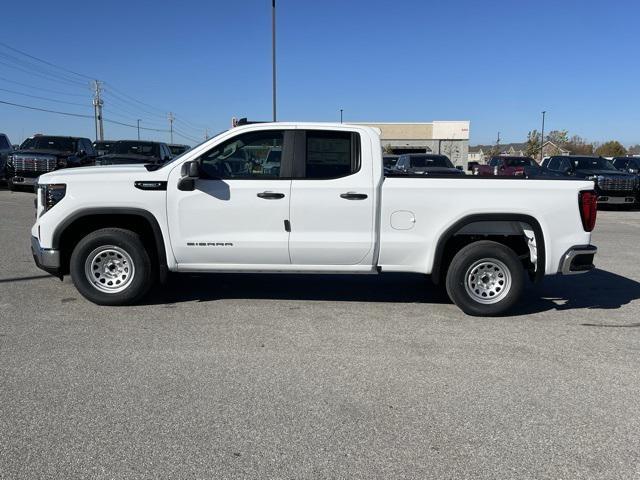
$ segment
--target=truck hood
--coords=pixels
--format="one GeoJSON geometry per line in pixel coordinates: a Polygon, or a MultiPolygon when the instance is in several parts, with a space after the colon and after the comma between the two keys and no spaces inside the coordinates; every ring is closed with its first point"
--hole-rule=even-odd
{"type": "Polygon", "coordinates": [[[158,158],[144,155],[128,154],[108,154],[99,157],[95,160],[97,165],[113,165],[136,164],[142,164],[157,163],[161,160],[158,158]]]}
{"type": "Polygon", "coordinates": [[[129,179],[134,180],[142,180],[149,179],[150,173],[142,163],[135,165],[117,165],[86,167],[69,168],[57,170],[40,176],[38,182],[41,183],[66,183],[82,181],[108,181],[129,179]]]}
{"type": "Polygon", "coordinates": [[[16,150],[10,153],[14,155],[19,155],[31,157],[46,156],[54,156],[58,158],[64,158],[72,156],[76,153],[73,152],[56,150],[44,149],[34,149],[32,150],[16,150]]]}

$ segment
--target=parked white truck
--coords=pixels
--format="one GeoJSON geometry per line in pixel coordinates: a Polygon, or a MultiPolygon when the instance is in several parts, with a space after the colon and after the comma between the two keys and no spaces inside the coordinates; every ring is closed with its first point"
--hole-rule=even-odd
{"type": "Polygon", "coordinates": [[[577,273],[592,269],[596,248],[590,243],[596,215],[596,198],[591,180],[535,180],[463,176],[384,176],[379,131],[365,126],[315,123],[266,123],[238,126],[207,141],[162,166],[105,166],[60,170],[40,176],[37,191],[37,219],[32,230],[32,252],[37,266],[59,277],[69,273],[80,294],[101,305],[124,305],[139,301],[157,279],[164,279],[169,272],[273,272],[373,274],[384,272],[415,272],[430,275],[435,283],[444,283],[451,300],[469,315],[499,315],[517,303],[527,276],[537,282],[545,275],[577,273]]]}

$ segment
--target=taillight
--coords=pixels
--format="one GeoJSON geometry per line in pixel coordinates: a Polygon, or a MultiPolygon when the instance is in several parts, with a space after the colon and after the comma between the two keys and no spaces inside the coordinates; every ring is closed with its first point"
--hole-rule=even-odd
{"type": "Polygon", "coordinates": [[[597,196],[596,191],[590,190],[588,191],[581,191],[579,194],[579,206],[583,227],[586,232],[591,232],[595,227],[597,212],[597,196]]]}

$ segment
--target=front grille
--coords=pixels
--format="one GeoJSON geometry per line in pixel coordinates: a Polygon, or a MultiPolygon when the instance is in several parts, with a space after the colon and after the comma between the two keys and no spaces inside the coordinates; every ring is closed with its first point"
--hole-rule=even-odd
{"type": "Polygon", "coordinates": [[[603,177],[605,178],[599,179],[597,184],[600,189],[604,191],[629,192],[633,191],[635,187],[636,180],[632,177],[603,177]]]}
{"type": "Polygon", "coordinates": [[[14,156],[13,163],[16,172],[33,172],[44,173],[52,171],[56,168],[57,160],[55,157],[44,157],[22,156],[14,156]]]}

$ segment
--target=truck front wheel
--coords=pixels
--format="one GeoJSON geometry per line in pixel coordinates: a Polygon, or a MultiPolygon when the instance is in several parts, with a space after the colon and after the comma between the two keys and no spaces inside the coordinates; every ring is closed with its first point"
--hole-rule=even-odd
{"type": "Polygon", "coordinates": [[[70,261],[70,273],[74,284],[80,293],[91,302],[101,305],[128,305],[136,302],[146,293],[153,282],[153,271],[149,255],[144,246],[139,235],[129,230],[114,228],[106,228],[90,233],[77,244],[72,253],[70,261]]]}
{"type": "Polygon", "coordinates": [[[518,257],[513,250],[499,243],[491,241],[479,241],[468,245],[460,250],[454,257],[447,272],[446,281],[446,289],[451,300],[468,315],[481,316],[496,316],[504,313],[516,303],[521,295],[524,284],[524,269],[518,257]]]}

